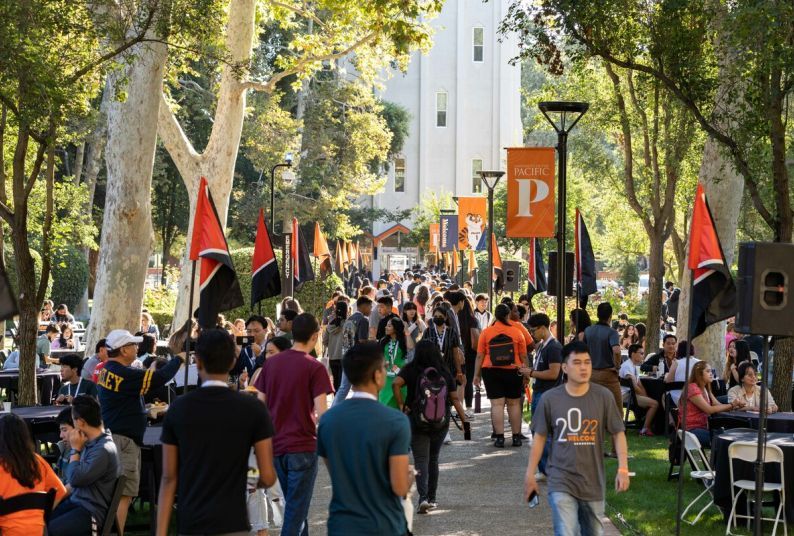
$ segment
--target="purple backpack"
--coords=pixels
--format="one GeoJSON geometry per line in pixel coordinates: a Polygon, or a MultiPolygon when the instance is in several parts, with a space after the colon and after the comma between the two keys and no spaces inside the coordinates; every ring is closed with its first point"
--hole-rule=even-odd
{"type": "Polygon", "coordinates": [[[447,410],[448,391],[449,387],[443,375],[435,367],[428,367],[420,373],[417,380],[416,391],[410,414],[413,422],[414,427],[417,431],[429,433],[438,431],[443,429],[448,425],[449,417],[447,410]]]}

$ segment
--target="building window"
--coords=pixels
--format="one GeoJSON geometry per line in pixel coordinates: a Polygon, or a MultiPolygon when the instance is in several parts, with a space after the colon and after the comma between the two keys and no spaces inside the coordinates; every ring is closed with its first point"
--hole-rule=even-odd
{"type": "Polygon", "coordinates": [[[446,127],[447,125],[448,94],[444,91],[436,92],[436,127],[446,127]]]}
{"type": "Polygon", "coordinates": [[[473,62],[484,62],[484,27],[473,27],[473,62]]]}
{"type": "Polygon", "coordinates": [[[482,159],[472,159],[472,193],[482,193],[482,182],[481,177],[479,173],[483,168],[483,163],[482,159]]]}
{"type": "Polygon", "coordinates": [[[394,162],[394,192],[405,192],[405,158],[396,158],[394,162]]]}

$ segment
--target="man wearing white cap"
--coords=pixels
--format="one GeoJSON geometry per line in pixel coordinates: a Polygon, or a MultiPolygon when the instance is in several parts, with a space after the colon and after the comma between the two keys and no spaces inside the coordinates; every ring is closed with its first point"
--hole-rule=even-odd
{"type": "Polygon", "coordinates": [[[156,389],[164,385],[173,378],[185,360],[180,356],[176,356],[165,366],[158,370],[131,368],[137,356],[137,346],[144,338],[133,336],[128,330],[112,330],[105,339],[109,357],[99,374],[97,383],[103,423],[110,430],[119,454],[123,472],[126,479],[117,513],[119,529],[123,531],[130,503],[133,497],[137,496],[140,478],[140,451],[147,422],[143,396],[150,390],[156,389]]]}

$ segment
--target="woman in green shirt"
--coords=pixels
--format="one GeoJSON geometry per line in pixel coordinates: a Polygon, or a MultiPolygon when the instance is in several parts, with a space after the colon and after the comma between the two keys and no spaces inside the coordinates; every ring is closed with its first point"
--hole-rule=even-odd
{"type": "Polygon", "coordinates": [[[383,350],[387,375],[385,384],[379,394],[379,399],[381,403],[399,410],[398,406],[393,394],[392,385],[394,379],[405,364],[409,352],[414,346],[412,339],[406,336],[404,322],[397,317],[393,317],[386,325],[385,330],[385,336],[381,339],[380,344],[383,350]]]}

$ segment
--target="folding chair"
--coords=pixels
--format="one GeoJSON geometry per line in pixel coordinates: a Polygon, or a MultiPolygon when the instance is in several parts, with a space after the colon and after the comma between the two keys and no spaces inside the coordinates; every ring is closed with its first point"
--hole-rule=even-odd
{"type": "Polygon", "coordinates": [[[642,411],[639,405],[633,383],[630,378],[620,378],[619,380],[621,387],[626,387],[629,389],[628,398],[624,403],[625,410],[624,419],[624,424],[626,428],[641,428],[643,422],[641,419],[641,415],[642,411]],[[634,414],[634,420],[630,420],[629,417],[630,412],[634,414]]]}
{"type": "Polygon", "coordinates": [[[13,513],[26,510],[43,510],[45,523],[48,521],[53,507],[55,495],[55,489],[51,489],[46,492],[31,492],[18,495],[5,499],[0,499],[0,516],[4,516],[13,513]]]}
{"type": "Polygon", "coordinates": [[[116,516],[122,493],[126,479],[125,475],[120,475],[117,480],[105,518],[100,534],[102,536],[109,536],[115,524],[117,524],[116,516]]]}
{"type": "MultiPolygon", "coordinates": [[[[748,502],[754,502],[755,492],[755,480],[734,480],[733,460],[755,463],[757,456],[758,443],[752,442],[737,442],[730,443],[728,451],[731,486],[731,492],[733,500],[725,535],[735,534],[731,531],[731,525],[735,530],[737,517],[747,519],[748,528],[750,519],[755,519],[753,515],[735,513],[738,501],[743,492],[747,492],[747,498],[748,502]]],[[[780,483],[776,483],[764,481],[763,486],[763,492],[778,493],[779,497],[779,505],[775,518],[761,517],[761,521],[774,521],[772,536],[776,535],[776,530],[782,514],[784,533],[787,536],[787,525],[785,511],[785,490],[784,457],[782,450],[777,445],[767,444],[764,451],[765,464],[777,463],[780,467],[780,483]]],[[[763,503],[754,505],[755,508],[763,508],[763,503]]]]}
{"type": "MultiPolygon", "coordinates": [[[[705,488],[703,492],[694,499],[685,509],[681,515],[681,520],[686,522],[691,525],[695,525],[705,511],[714,504],[712,490],[716,476],[716,472],[712,469],[699,441],[695,435],[688,431],[683,434],[683,438],[687,457],[694,470],[689,473],[692,478],[701,482],[705,488]],[[699,500],[707,494],[711,497],[709,501],[700,511],[692,522],[686,521],[685,517],[690,508],[694,506],[699,500]]],[[[678,438],[682,440],[682,431],[678,430],[678,438]]]]}

